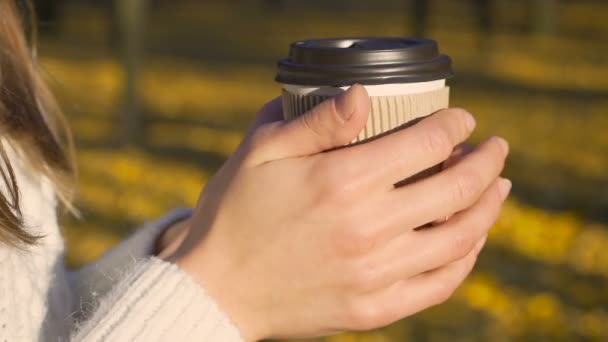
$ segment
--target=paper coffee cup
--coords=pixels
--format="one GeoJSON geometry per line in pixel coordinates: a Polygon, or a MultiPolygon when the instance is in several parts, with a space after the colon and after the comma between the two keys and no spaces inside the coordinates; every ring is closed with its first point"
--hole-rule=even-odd
{"type": "Polygon", "coordinates": [[[363,142],[406,126],[449,105],[449,89],[446,85],[446,79],[452,76],[451,61],[447,55],[440,54],[437,43],[433,40],[412,38],[337,38],[300,41],[293,43],[290,49],[289,57],[279,61],[276,80],[283,85],[283,110],[285,119],[291,119],[303,114],[326,99],[338,95],[354,84],[361,84],[368,90],[371,102],[369,117],[366,126],[351,143],[363,142]]]}

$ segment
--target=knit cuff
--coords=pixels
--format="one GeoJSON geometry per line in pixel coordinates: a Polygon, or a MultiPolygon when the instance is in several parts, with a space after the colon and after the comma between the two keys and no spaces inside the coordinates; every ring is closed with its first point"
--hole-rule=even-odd
{"type": "Polygon", "coordinates": [[[175,224],[192,216],[192,209],[188,208],[179,208],[173,210],[164,216],[160,218],[146,223],[132,235],[115,248],[111,252],[115,259],[123,259],[125,257],[131,258],[135,260],[148,257],[154,253],[157,240],[163,232],[175,224]]]}
{"type": "Polygon", "coordinates": [[[191,216],[192,210],[184,208],[174,210],[160,219],[149,222],[115,247],[107,252],[95,262],[80,269],[70,275],[70,280],[75,293],[79,308],[84,313],[94,309],[98,299],[111,289],[120,279],[127,267],[140,260],[148,258],[153,255],[157,239],[168,228],[174,224],[191,216]]]}
{"type": "Polygon", "coordinates": [[[136,263],[133,267],[110,293],[102,299],[96,312],[82,324],[72,341],[144,341],[148,342],[177,341],[208,341],[237,342],[243,341],[238,330],[218,307],[212,298],[207,295],[202,287],[185,272],[175,265],[156,258],[150,258],[136,263]]]}

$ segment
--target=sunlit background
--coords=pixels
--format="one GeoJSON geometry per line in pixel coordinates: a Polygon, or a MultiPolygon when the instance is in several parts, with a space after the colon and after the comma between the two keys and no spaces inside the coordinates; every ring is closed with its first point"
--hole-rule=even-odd
{"type": "Polygon", "coordinates": [[[81,220],[66,218],[69,263],[74,266],[93,260],[144,221],[160,216],[172,207],[193,205],[202,186],[235,148],[254,113],[264,102],[278,95],[280,88],[273,81],[276,60],[286,55],[291,40],[333,36],[422,35],[438,40],[443,51],[453,57],[456,76],[451,80],[453,105],[470,109],[479,121],[474,143],[493,133],[508,138],[512,152],[505,175],[514,181],[513,194],[473,274],[448,303],[375,332],[342,335],[318,340],[336,342],[425,341],[608,341],[608,59],[608,2],[599,0],[551,0],[321,1],[281,0],[213,1],[175,0],[58,1],[40,0],[39,57],[76,133],[79,152],[81,220]]]}

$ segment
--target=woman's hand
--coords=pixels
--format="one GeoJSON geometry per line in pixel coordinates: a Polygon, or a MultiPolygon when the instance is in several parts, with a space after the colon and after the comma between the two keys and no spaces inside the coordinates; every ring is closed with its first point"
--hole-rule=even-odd
{"type": "Polygon", "coordinates": [[[265,338],[300,338],[332,334],[346,330],[366,330],[386,325],[446,300],[469,273],[510,189],[510,181],[499,178],[508,150],[506,142],[499,138],[491,138],[456,163],[440,173],[400,188],[392,187],[399,181],[446,160],[456,146],[468,138],[475,124],[471,115],[462,110],[443,110],[411,127],[365,144],[323,152],[348,143],[361,131],[367,119],[369,99],[363,86],[355,86],[337,98],[327,101],[294,121],[281,121],[280,100],[275,100],[263,108],[256,123],[237,151],[211,180],[201,195],[193,217],[189,234],[172,259],[199,281],[237,325],[247,341],[265,338]],[[449,216],[448,220],[430,229],[413,229],[449,216]]]}
{"type": "Polygon", "coordinates": [[[157,257],[165,259],[169,257],[175,253],[178,249],[188,234],[190,227],[190,223],[191,219],[189,218],[177,222],[163,232],[158,238],[156,242],[155,251],[157,257]]]}

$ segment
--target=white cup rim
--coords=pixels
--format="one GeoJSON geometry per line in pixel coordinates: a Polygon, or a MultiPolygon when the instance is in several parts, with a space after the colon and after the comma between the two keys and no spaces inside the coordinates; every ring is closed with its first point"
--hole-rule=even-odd
{"type": "MultiPolygon", "coordinates": [[[[424,82],[406,83],[396,83],[376,85],[364,85],[367,91],[370,96],[392,96],[412,94],[429,92],[443,88],[446,84],[446,80],[444,79],[424,82]]],[[[295,95],[308,95],[314,92],[315,95],[326,96],[335,96],[349,88],[348,86],[342,87],[338,87],[324,86],[320,87],[288,84],[283,84],[283,89],[295,95]]]]}

